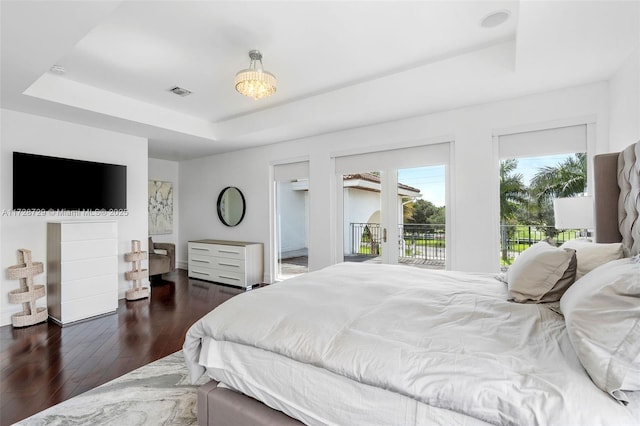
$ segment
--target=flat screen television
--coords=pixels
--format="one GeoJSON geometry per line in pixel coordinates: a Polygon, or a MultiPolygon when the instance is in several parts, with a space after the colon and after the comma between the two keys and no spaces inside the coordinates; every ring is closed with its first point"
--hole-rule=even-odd
{"type": "Polygon", "coordinates": [[[109,164],[25,153],[13,152],[13,209],[44,210],[122,210],[126,209],[126,189],[127,167],[123,165],[109,164]]]}

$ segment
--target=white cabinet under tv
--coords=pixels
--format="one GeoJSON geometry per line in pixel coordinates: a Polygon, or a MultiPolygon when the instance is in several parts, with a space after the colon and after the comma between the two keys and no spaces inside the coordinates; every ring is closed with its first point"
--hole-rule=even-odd
{"type": "Polygon", "coordinates": [[[116,221],[78,221],[76,222],[48,222],[47,227],[47,300],[49,316],[54,322],[63,325],[116,311],[118,306],[118,242],[116,221]]]}

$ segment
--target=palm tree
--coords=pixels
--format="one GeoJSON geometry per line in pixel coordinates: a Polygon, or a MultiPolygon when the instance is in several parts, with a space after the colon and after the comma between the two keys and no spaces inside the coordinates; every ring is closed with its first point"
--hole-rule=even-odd
{"type": "MultiPolygon", "coordinates": [[[[502,243],[502,258],[505,263],[508,259],[507,246],[508,233],[505,231],[507,222],[515,218],[522,205],[527,202],[527,189],[523,181],[523,175],[520,173],[514,173],[517,168],[518,162],[516,159],[508,159],[500,162],[500,212],[502,243]]],[[[513,234],[513,230],[509,230],[509,234],[513,234]]]]}
{"type": "Polygon", "coordinates": [[[513,172],[517,169],[518,161],[515,159],[508,159],[500,162],[500,213],[501,223],[506,223],[509,219],[513,219],[521,206],[527,202],[527,189],[523,181],[523,174],[513,172]]]}
{"type": "Polygon", "coordinates": [[[402,197],[403,215],[403,222],[401,223],[409,223],[414,214],[415,208],[415,202],[412,198],[408,197],[402,197]]]}
{"type": "Polygon", "coordinates": [[[540,220],[548,226],[547,233],[555,233],[552,200],[559,197],[571,197],[585,192],[587,180],[587,158],[585,153],[577,153],[572,156],[559,163],[554,166],[547,166],[539,169],[532,179],[530,185],[530,191],[531,195],[538,205],[539,216],[540,220]]]}
{"type": "Polygon", "coordinates": [[[533,194],[538,200],[545,199],[550,201],[554,198],[561,197],[570,197],[585,192],[587,175],[587,160],[586,153],[577,153],[572,156],[559,163],[554,166],[547,166],[540,169],[534,176],[531,181],[530,186],[533,194]]]}

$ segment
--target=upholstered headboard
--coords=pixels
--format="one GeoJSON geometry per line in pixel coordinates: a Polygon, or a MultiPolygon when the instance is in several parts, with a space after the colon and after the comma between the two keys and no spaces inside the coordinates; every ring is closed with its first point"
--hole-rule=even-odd
{"type": "Polygon", "coordinates": [[[605,243],[618,242],[622,241],[632,255],[640,253],[640,141],[617,153],[596,155],[594,159],[596,241],[605,243]]]}

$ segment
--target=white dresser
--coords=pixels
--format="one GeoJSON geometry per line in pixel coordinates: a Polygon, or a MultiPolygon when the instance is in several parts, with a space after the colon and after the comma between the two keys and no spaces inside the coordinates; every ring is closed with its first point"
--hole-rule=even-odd
{"type": "Polygon", "coordinates": [[[188,277],[248,288],[263,281],[263,247],[262,243],[214,240],[199,240],[188,242],[188,277]]]}
{"type": "Polygon", "coordinates": [[[100,315],[116,311],[118,306],[118,256],[117,221],[92,221],[90,222],[48,222],[47,227],[47,300],[49,315],[54,322],[63,325],[100,315]]]}

